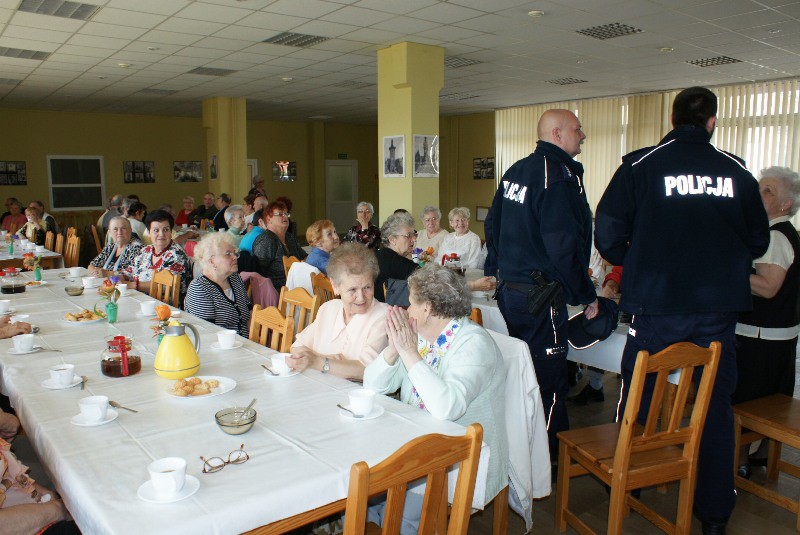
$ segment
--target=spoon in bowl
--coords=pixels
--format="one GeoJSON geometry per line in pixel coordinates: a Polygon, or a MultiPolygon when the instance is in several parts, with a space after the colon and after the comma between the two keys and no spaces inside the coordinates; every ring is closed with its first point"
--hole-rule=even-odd
{"type": "Polygon", "coordinates": [[[244,410],[244,411],[240,413],[236,412],[235,415],[235,420],[238,422],[241,418],[245,416],[253,406],[257,400],[257,398],[253,398],[253,399],[250,403],[244,410]]]}
{"type": "Polygon", "coordinates": [[[278,374],[277,374],[264,364],[260,365],[273,376],[278,376],[278,374]]]}

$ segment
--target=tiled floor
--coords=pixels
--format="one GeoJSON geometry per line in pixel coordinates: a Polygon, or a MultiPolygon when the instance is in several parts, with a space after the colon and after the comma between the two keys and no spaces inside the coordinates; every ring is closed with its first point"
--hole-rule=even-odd
{"type": "MultiPolygon", "coordinates": [[[[727,530],[730,535],[763,535],[796,534],[796,515],[745,492],[739,492],[737,504],[727,530]]],[[[580,518],[598,533],[605,533],[607,525],[608,496],[599,482],[588,476],[572,480],[570,496],[570,508],[579,514],[580,518]]],[[[605,423],[612,421],[619,397],[620,382],[615,375],[607,373],[604,377],[605,401],[580,407],[570,403],[569,408],[571,427],[576,428],[605,423]]],[[[555,495],[534,502],[534,534],[553,534],[559,532],[554,523],[555,495]]],[[[661,495],[654,489],[645,490],[642,494],[642,500],[668,519],[673,519],[677,498],[677,485],[671,485],[666,495],[661,495]]],[[[624,534],[649,534],[661,532],[633,511],[624,523],[624,534]]],[[[492,507],[480,514],[473,515],[470,526],[469,535],[491,534],[492,507]]],[[[800,480],[782,474],[777,484],[770,485],[781,493],[797,499],[800,495],[800,480]]],[[[524,521],[512,511],[509,511],[508,534],[525,534],[524,521]]],[[[800,464],[800,452],[784,447],[783,458],[795,464],[800,464]]],[[[754,468],[753,481],[765,481],[765,468],[754,468]]],[[[692,523],[692,534],[702,534],[700,522],[695,518],[692,523]]],[[[566,533],[576,533],[570,527],[566,533]]]]}

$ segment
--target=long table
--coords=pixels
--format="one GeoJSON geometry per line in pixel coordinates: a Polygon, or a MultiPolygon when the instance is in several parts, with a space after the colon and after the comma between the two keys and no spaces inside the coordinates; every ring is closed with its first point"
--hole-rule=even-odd
{"type": "Polygon", "coordinates": [[[44,269],[58,269],[64,267],[63,257],[62,255],[49,250],[39,253],[27,250],[23,251],[19,248],[15,248],[14,254],[10,255],[5,251],[0,251],[0,269],[8,267],[15,267],[23,270],[23,253],[32,252],[37,256],[41,256],[40,266],[44,269]]]}
{"type": "MultiPolygon", "coordinates": [[[[359,459],[374,465],[413,438],[431,432],[460,435],[465,428],[452,422],[436,420],[425,412],[381,395],[376,402],[387,410],[380,418],[358,422],[341,417],[335,403],[347,403],[347,392],[356,384],[311,370],[289,378],[269,379],[260,366],[272,351],[240,337],[241,348],[218,352],[211,349],[219,327],[183,313],[183,318],[201,331],[200,374],[233,378],[238,384],[233,391],[217,397],[177,398],[167,393],[173,382],[156,376],[152,367],[157,346],[150,330],[151,320],[138,316],[139,302],[150,298],[135,291],[119,300],[118,323],[72,324],[62,320],[64,313],[92,307],[99,299],[91,289],[78,297],[67,297],[59,271],[44,271],[46,285],[28,289],[26,293],[10,296],[17,314],[30,314],[30,322],[41,327],[34,342],[46,350],[26,355],[10,355],[11,340],[0,340],[0,391],[9,396],[35,448],[83,534],[239,533],[333,503],[346,497],[350,466],[359,459]],[[187,473],[200,480],[200,490],[190,498],[170,504],[149,504],[137,498],[137,488],[148,479],[146,467],[154,459],[174,455],[188,460],[187,473]],[[100,357],[106,336],[130,333],[143,360],[142,372],[126,378],[107,378],[100,373],[100,357]],[[75,427],[69,419],[78,413],[78,399],[99,393],[140,412],[136,415],[120,409],[118,419],[99,427],[75,427]],[[226,407],[246,405],[255,396],[258,420],[252,431],[237,437],[224,434],[214,422],[214,412],[226,407]],[[40,385],[48,376],[48,367],[61,363],[74,363],[76,374],[89,376],[85,392],[78,387],[62,390],[47,390],[40,385]],[[243,444],[251,459],[245,464],[228,466],[220,472],[203,475],[201,456],[225,456],[243,444]]],[[[484,504],[484,487],[477,485],[474,503],[484,504]]]]}

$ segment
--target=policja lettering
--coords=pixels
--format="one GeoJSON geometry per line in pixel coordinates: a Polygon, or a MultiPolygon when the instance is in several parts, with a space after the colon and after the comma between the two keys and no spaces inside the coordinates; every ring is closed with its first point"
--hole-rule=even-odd
{"type": "Polygon", "coordinates": [[[716,185],[712,187],[713,179],[708,176],[680,175],[678,176],[664,176],[665,188],[665,195],[670,197],[675,189],[680,196],[705,194],[717,196],[733,198],[734,196],[732,177],[717,177],[716,181],[716,185]]]}
{"type": "Polygon", "coordinates": [[[520,185],[515,183],[509,183],[509,181],[502,181],[502,185],[504,189],[504,193],[503,197],[510,200],[517,202],[524,205],[525,194],[526,196],[527,187],[522,187],[520,190],[520,185]]]}

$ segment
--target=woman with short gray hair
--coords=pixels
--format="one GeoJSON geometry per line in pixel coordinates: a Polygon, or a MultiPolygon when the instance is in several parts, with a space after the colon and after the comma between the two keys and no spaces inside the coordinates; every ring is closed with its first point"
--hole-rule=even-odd
{"type": "Polygon", "coordinates": [[[383,245],[376,254],[380,268],[380,272],[376,281],[376,297],[380,302],[385,302],[384,284],[391,279],[404,280],[419,267],[409,257],[414,246],[416,238],[413,219],[408,213],[395,213],[388,217],[382,226],[380,233],[383,241],[383,245]]]}
{"type": "MultiPolygon", "coordinates": [[[[411,305],[407,311],[399,307],[390,307],[387,323],[388,346],[364,371],[364,387],[382,394],[393,392],[400,388],[402,401],[430,413],[434,418],[453,421],[463,425],[478,422],[483,426],[485,440],[491,451],[486,486],[486,500],[490,500],[508,484],[509,455],[505,423],[505,365],[499,349],[487,331],[467,318],[471,308],[469,293],[464,278],[436,264],[427,264],[408,278],[411,305]]],[[[419,519],[411,518],[408,495],[403,520],[412,524],[419,519]]],[[[382,514],[378,506],[370,511],[380,521],[382,514]]]]}
{"type": "Polygon", "coordinates": [[[364,244],[373,249],[377,249],[381,243],[381,233],[377,226],[373,225],[371,221],[374,214],[374,208],[372,204],[366,201],[358,202],[357,209],[357,224],[350,228],[342,241],[349,242],[356,242],[364,244]]]}
{"type": "Polygon", "coordinates": [[[245,228],[244,215],[244,211],[242,205],[229,205],[224,214],[224,219],[228,227],[227,233],[232,237],[237,247],[238,247],[243,235],[242,233],[245,228]]]}
{"type": "MultiPolygon", "coordinates": [[[[750,275],[751,291],[753,295],[753,312],[741,313],[736,328],[736,352],[738,379],[731,401],[735,404],[777,393],[792,396],[794,391],[796,351],[800,321],[797,311],[800,298],[800,238],[790,219],[800,207],[800,180],[797,173],[786,167],[770,167],[760,172],[759,189],[770,225],[770,242],[767,252],[753,263],[754,273],[750,275]]],[[[737,475],[749,479],[753,466],[765,466],[768,440],[763,440],[757,452],[748,457],[748,447],[742,448],[739,455],[737,475]]]]}
{"type": "Polygon", "coordinates": [[[434,206],[424,206],[420,216],[423,224],[423,229],[418,233],[416,247],[425,251],[429,248],[433,250],[430,254],[435,259],[439,258],[439,250],[443,240],[447,237],[448,232],[440,227],[441,214],[441,210],[434,206]]]}
{"type": "Polygon", "coordinates": [[[473,232],[469,230],[470,212],[468,208],[464,207],[456,207],[451,210],[449,214],[449,222],[454,231],[445,237],[439,250],[442,255],[446,255],[457,254],[460,258],[461,263],[464,268],[478,268],[481,258],[481,241],[479,236],[473,232]]]}

